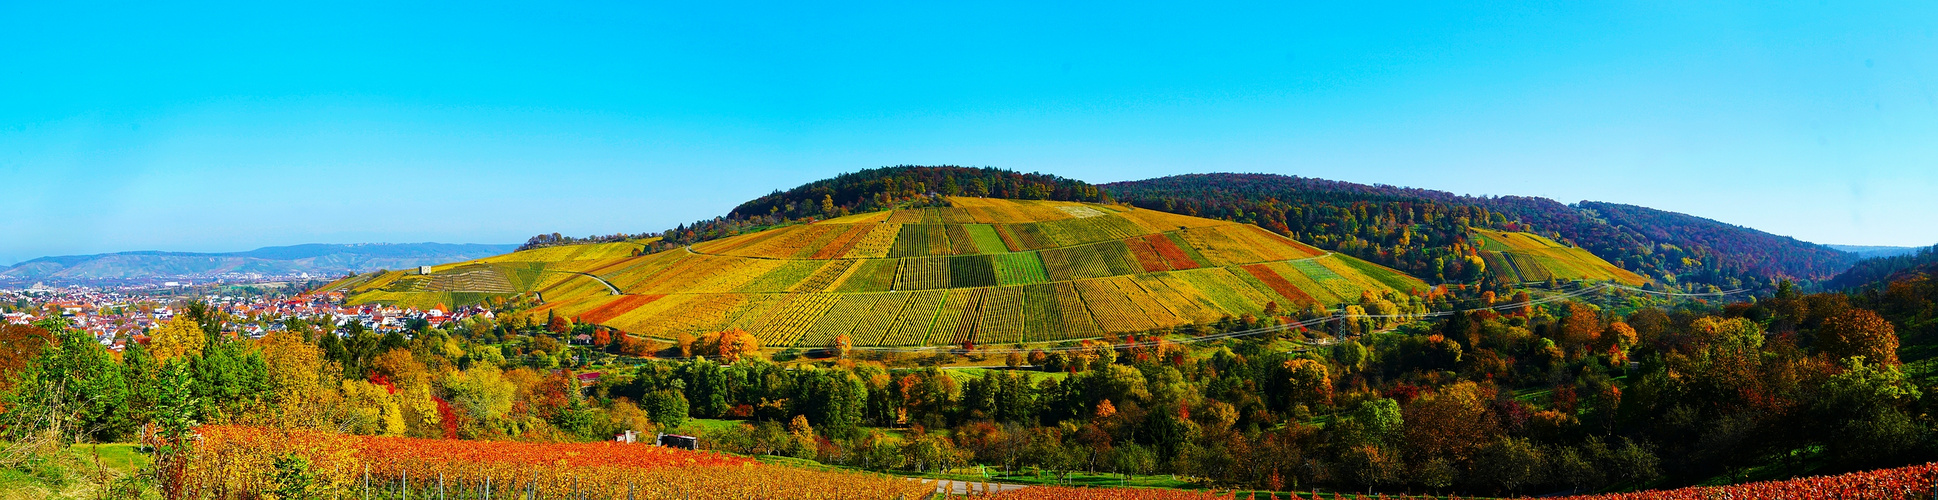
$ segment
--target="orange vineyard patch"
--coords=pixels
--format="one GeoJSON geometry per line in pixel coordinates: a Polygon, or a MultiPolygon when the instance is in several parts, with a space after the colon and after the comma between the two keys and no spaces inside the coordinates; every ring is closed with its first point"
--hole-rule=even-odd
{"type": "Polygon", "coordinates": [[[872,225],[857,224],[850,227],[826,245],[816,250],[810,257],[811,259],[824,260],[837,258],[846,254],[855,244],[859,239],[873,229],[872,225]]]}
{"type": "Polygon", "coordinates": [[[1245,265],[1243,269],[1262,282],[1266,284],[1281,295],[1299,305],[1316,303],[1317,301],[1284,278],[1273,271],[1265,265],[1261,264],[1245,265]]]}
{"type": "Polygon", "coordinates": [[[300,498],[456,498],[582,498],[586,499],[673,498],[698,500],[767,499],[920,498],[935,488],[931,482],[874,474],[820,471],[766,465],[738,456],[659,447],[646,444],[494,442],[339,435],[331,432],[206,425],[196,430],[201,438],[176,490],[179,498],[260,498],[263,494],[301,488],[300,498]],[[289,482],[290,464],[300,462],[308,477],[300,483],[289,482]]]}
{"type": "Polygon", "coordinates": [[[1833,499],[1852,500],[1895,500],[1921,498],[1929,498],[1934,488],[1934,479],[1938,479],[1938,462],[1916,466],[1858,472],[1832,476],[1819,476],[1780,481],[1766,481],[1727,486],[1701,487],[1584,496],[1560,497],[1555,500],[1696,500],[1721,499],[1798,500],[1833,499]]]}
{"type": "Polygon", "coordinates": [[[1148,244],[1161,256],[1166,260],[1169,267],[1174,270],[1181,270],[1199,268],[1199,264],[1169,238],[1162,234],[1144,235],[1143,240],[1148,244]]]}
{"type": "Polygon", "coordinates": [[[1136,259],[1144,272],[1160,272],[1169,270],[1166,265],[1163,258],[1151,246],[1146,237],[1139,239],[1130,239],[1125,242],[1136,259]]]}
{"type": "Polygon", "coordinates": [[[603,323],[613,318],[664,297],[664,295],[625,295],[580,315],[580,321],[591,323],[603,323]]]}

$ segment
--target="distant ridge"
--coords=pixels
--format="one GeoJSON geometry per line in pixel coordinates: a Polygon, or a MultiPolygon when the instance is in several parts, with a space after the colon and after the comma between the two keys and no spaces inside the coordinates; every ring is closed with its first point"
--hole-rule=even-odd
{"type": "Polygon", "coordinates": [[[320,278],[385,269],[404,268],[501,254],[516,249],[515,244],[371,243],[367,244],[309,244],[265,247],[243,252],[202,253],[189,252],[137,251],[87,255],[53,256],[33,259],[0,269],[0,284],[18,284],[40,282],[52,284],[104,284],[167,280],[212,280],[225,277],[238,278],[256,275],[271,277],[308,275],[320,278]]]}
{"type": "MultiPolygon", "coordinates": [[[[1444,191],[1364,184],[1271,174],[1216,173],[1182,175],[1100,185],[1114,199],[1144,207],[1214,218],[1246,221],[1291,234],[1296,238],[1425,277],[1444,270],[1432,262],[1437,250],[1459,243],[1437,238],[1423,244],[1407,232],[1456,219],[1474,227],[1533,232],[1577,245],[1626,270],[1670,283],[1711,285],[1726,288],[1773,286],[1778,279],[1825,280],[1849,268],[1859,258],[1855,253],[1700,217],[1624,204],[1584,201],[1572,205],[1541,197],[1517,196],[1486,197],[1458,195],[1444,191]]],[[[1454,228],[1441,226],[1430,228],[1445,233],[1454,228]]]]}
{"type": "Polygon", "coordinates": [[[1855,254],[1860,258],[1866,259],[1873,258],[1890,257],[1917,253],[1926,247],[1875,246],[1857,245],[1824,245],[1837,250],[1855,254]]]}
{"type": "Polygon", "coordinates": [[[1911,274],[1938,272],[1938,246],[1913,248],[1906,252],[1868,258],[1858,262],[1851,268],[1828,282],[1828,286],[1833,289],[1848,289],[1866,287],[1883,286],[1911,274]]]}

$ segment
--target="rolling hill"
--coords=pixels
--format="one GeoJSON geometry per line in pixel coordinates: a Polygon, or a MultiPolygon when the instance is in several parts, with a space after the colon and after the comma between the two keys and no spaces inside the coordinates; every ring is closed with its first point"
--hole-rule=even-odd
{"type": "Polygon", "coordinates": [[[767,346],[820,346],[845,333],[858,345],[938,345],[1043,341],[1149,331],[1234,316],[1357,303],[1364,293],[1425,291],[1426,282],[1350,256],[1323,251],[1255,226],[1116,205],[1062,201],[948,197],[942,206],[869,212],[756,232],[645,254],[648,242],[620,242],[546,247],[434,268],[430,275],[395,272],[362,276],[327,287],[348,292],[353,302],[449,303],[514,292],[537,292],[546,302],[533,313],[550,313],[655,337],[739,328],[755,333],[767,346]]]}
{"type": "Polygon", "coordinates": [[[46,257],[25,261],[0,271],[0,283],[77,283],[126,282],[167,279],[207,280],[230,275],[292,276],[306,273],[317,277],[342,275],[386,268],[403,268],[494,255],[510,251],[515,245],[415,243],[411,244],[313,244],[267,247],[245,252],[203,253],[145,251],[90,255],[46,257]]]}

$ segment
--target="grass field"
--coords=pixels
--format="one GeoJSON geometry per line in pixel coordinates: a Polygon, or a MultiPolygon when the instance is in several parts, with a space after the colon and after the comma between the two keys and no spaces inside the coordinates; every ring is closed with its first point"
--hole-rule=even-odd
{"type": "Polygon", "coordinates": [[[112,498],[161,498],[151,489],[115,490],[116,485],[128,485],[130,479],[151,462],[150,456],[138,451],[137,445],[127,443],[73,444],[60,458],[21,468],[0,468],[0,500],[79,499],[112,498]]]}

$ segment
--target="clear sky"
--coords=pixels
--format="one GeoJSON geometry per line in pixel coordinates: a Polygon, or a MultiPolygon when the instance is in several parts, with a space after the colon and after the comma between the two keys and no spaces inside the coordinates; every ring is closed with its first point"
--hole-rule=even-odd
{"type": "Polygon", "coordinates": [[[642,232],[719,214],[762,193],[861,168],[901,164],[991,166],[1105,182],[1195,172],[1268,172],[1486,194],[1620,202],[1683,212],[1822,243],[1929,246],[1938,240],[1938,2],[1766,4],[1514,2],[1507,8],[1351,2],[1246,6],[952,2],[947,5],[680,2],[677,6],[452,3],[432,5],[267,2],[186,6],[0,1],[0,264],[46,255],[136,250],[227,251],[305,242],[520,242],[532,234],[642,232]]]}

